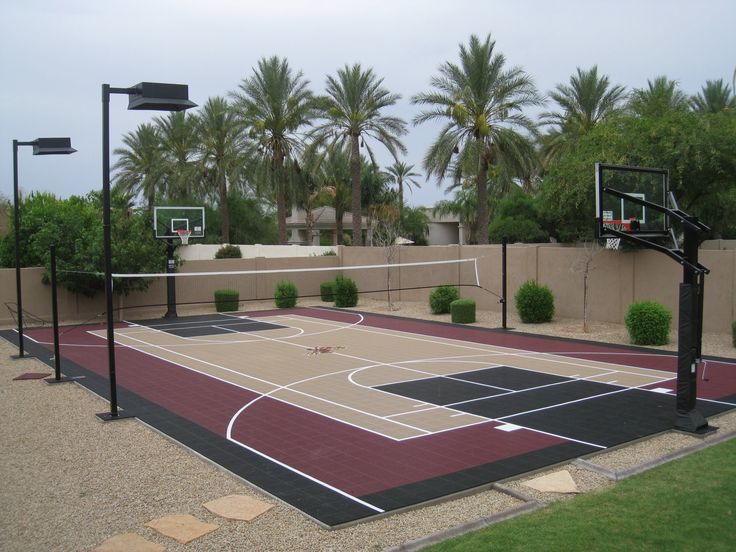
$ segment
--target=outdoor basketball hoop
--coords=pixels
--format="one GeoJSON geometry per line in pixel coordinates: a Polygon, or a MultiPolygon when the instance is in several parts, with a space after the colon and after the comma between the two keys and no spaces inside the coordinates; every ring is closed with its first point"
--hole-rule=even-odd
{"type": "Polygon", "coordinates": [[[184,229],[178,229],[180,230],[176,230],[176,231],[178,235],[181,240],[182,245],[188,245],[188,241],[193,231],[184,229]]]}

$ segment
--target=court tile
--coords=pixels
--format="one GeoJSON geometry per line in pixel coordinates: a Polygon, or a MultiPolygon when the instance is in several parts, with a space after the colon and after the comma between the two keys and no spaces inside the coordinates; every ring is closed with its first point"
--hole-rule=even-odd
{"type": "Polygon", "coordinates": [[[387,385],[376,387],[380,390],[437,405],[444,405],[496,395],[505,391],[485,386],[443,377],[435,377],[387,385]]]}
{"type": "Polygon", "coordinates": [[[462,380],[484,384],[512,390],[519,390],[542,386],[564,381],[568,378],[551,374],[515,368],[508,366],[498,366],[496,367],[456,374],[452,377],[462,380]]]}

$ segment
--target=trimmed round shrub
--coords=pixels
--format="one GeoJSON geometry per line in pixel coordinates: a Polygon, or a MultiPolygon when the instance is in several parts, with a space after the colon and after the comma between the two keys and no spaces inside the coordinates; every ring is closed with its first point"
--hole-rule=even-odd
{"type": "Polygon", "coordinates": [[[237,311],[239,306],[239,291],[232,289],[226,288],[224,289],[219,289],[214,291],[215,307],[217,312],[237,311]]]}
{"type": "Polygon", "coordinates": [[[429,299],[430,310],[434,314],[444,314],[450,312],[450,304],[454,301],[460,298],[458,290],[454,287],[449,285],[441,285],[433,290],[430,294],[429,299]]]}
{"type": "Polygon", "coordinates": [[[470,299],[457,299],[450,304],[451,319],[453,323],[472,323],[476,321],[476,302],[470,299]]]}
{"type": "Polygon", "coordinates": [[[278,308],[291,308],[295,306],[298,298],[298,290],[295,284],[290,281],[279,281],[276,286],[274,295],[275,303],[278,308]]]}
{"type": "Polygon", "coordinates": [[[320,296],[322,301],[329,302],[333,302],[335,299],[335,283],[334,279],[329,281],[323,282],[320,285],[320,296]]]}
{"type": "Polygon", "coordinates": [[[335,306],[340,308],[345,307],[353,307],[357,305],[358,301],[358,289],[356,284],[351,278],[338,275],[335,281],[334,294],[335,306]]]}
{"type": "Polygon", "coordinates": [[[239,246],[235,245],[229,245],[229,244],[221,247],[215,254],[215,259],[232,258],[242,258],[242,253],[239,246]]]}
{"type": "Polygon", "coordinates": [[[672,313],[659,303],[652,301],[639,301],[631,304],[628,309],[624,320],[632,343],[638,345],[666,345],[669,341],[669,333],[672,313]]]}
{"type": "Polygon", "coordinates": [[[551,321],[554,314],[554,298],[551,290],[547,287],[530,280],[526,282],[520,287],[515,296],[515,302],[517,311],[523,323],[542,323],[551,321]]]}

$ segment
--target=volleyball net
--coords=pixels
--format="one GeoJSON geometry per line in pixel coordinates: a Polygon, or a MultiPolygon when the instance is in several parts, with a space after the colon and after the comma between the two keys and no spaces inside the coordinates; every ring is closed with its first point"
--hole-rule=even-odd
{"type": "MultiPolygon", "coordinates": [[[[442,285],[449,285],[458,288],[462,296],[464,289],[480,288],[477,258],[345,266],[308,266],[315,263],[314,259],[305,258],[290,262],[288,267],[278,267],[278,259],[261,262],[266,266],[249,270],[211,271],[186,271],[186,264],[181,272],[169,273],[113,273],[113,287],[124,279],[142,279],[148,282],[146,291],[131,293],[118,299],[116,309],[122,311],[147,310],[149,314],[156,315],[156,309],[168,308],[167,313],[175,312],[180,314],[214,307],[215,292],[221,290],[234,290],[238,296],[239,310],[246,310],[250,302],[273,301],[276,288],[280,282],[290,282],[295,286],[298,304],[309,305],[323,303],[322,285],[326,282],[333,281],[339,276],[352,279],[356,285],[359,297],[381,300],[400,301],[425,301],[432,289],[442,285]]],[[[318,260],[323,264],[330,261],[318,260]]],[[[255,266],[259,261],[253,260],[255,266]]]]}

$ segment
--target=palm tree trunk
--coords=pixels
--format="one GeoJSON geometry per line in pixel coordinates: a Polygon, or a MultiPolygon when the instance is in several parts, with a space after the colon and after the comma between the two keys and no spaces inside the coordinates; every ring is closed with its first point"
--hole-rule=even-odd
{"type": "Polygon", "coordinates": [[[343,230],[344,232],[343,223],[343,215],[344,213],[342,208],[337,208],[337,206],[335,210],[336,226],[336,245],[343,245],[343,230]]]}
{"type": "MultiPolygon", "coordinates": [[[[487,186],[488,164],[488,158],[481,152],[476,184],[477,188],[478,208],[477,243],[483,245],[489,243],[488,229],[489,227],[488,204],[488,190],[487,186]]],[[[479,150],[483,147],[479,139],[479,150]]]]}
{"type": "Polygon", "coordinates": [[[351,138],[351,154],[350,163],[352,183],[352,200],[351,204],[352,214],[352,245],[357,246],[362,246],[362,233],[361,224],[362,220],[361,213],[361,198],[360,165],[359,136],[354,134],[351,138]]]}
{"type": "Polygon", "coordinates": [[[230,243],[229,228],[230,223],[229,216],[229,203],[228,196],[227,175],[224,173],[220,179],[219,193],[220,199],[220,209],[222,225],[222,238],[224,243],[230,243]]]}
{"type": "Polygon", "coordinates": [[[286,199],[283,168],[284,162],[284,157],[282,152],[278,151],[274,152],[272,178],[273,178],[276,190],[277,202],[277,214],[278,234],[279,244],[284,245],[288,244],[286,221],[286,199]]]}

